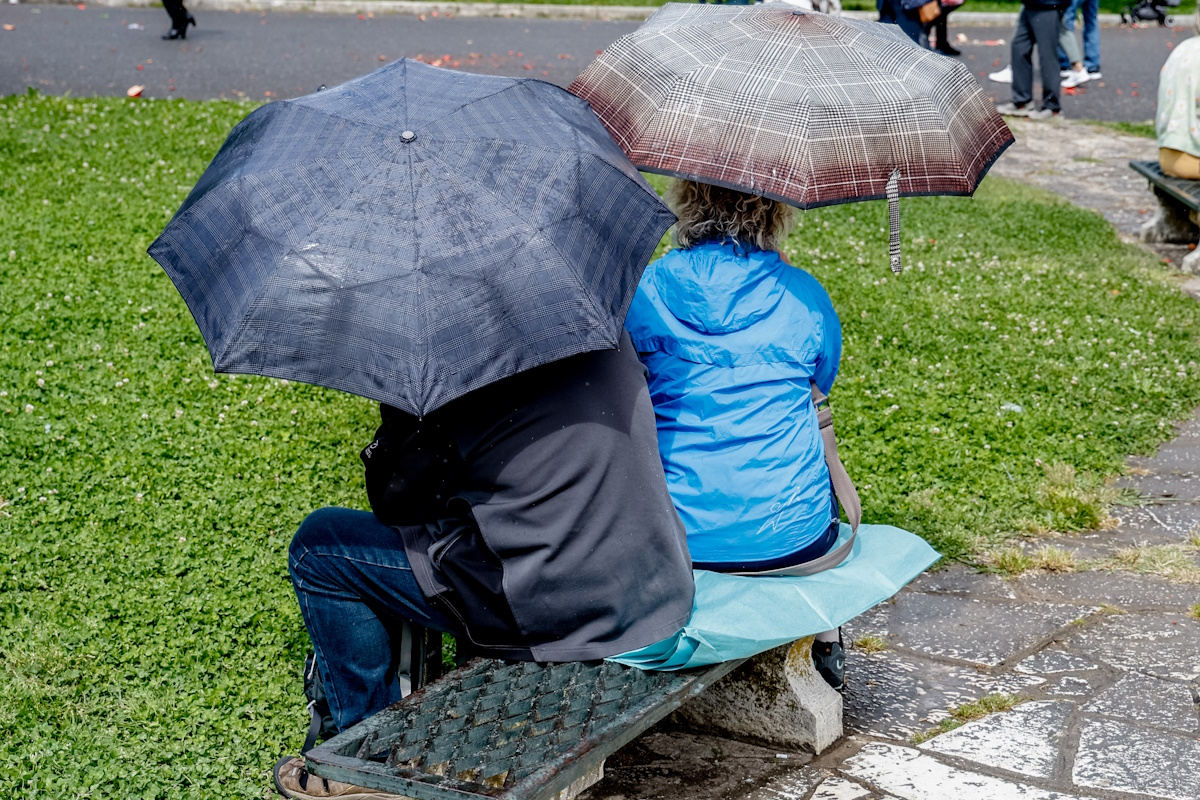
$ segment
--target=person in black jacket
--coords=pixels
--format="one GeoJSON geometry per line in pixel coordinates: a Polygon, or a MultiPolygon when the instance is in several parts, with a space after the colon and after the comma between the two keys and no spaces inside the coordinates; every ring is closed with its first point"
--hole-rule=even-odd
{"type": "Polygon", "coordinates": [[[690,617],[694,587],[684,529],[670,497],[659,455],[654,413],[643,369],[626,332],[619,348],[575,356],[535,368],[474,391],[420,419],[389,406],[381,406],[382,426],[362,453],[372,513],[326,508],[309,515],[289,549],[290,572],[336,725],[341,731],[401,698],[392,638],[402,618],[452,633],[475,652],[497,658],[551,662],[598,659],[637,649],[674,635],[690,617]]]}
{"type": "Polygon", "coordinates": [[[1027,117],[1033,119],[1046,119],[1060,115],[1061,109],[1059,100],[1060,72],[1057,56],[1059,33],[1063,12],[1069,0],[1022,0],[1023,6],[1019,15],[1011,47],[1012,81],[1012,101],[997,106],[997,111],[1003,115],[1027,117]],[[1035,45],[1038,51],[1042,86],[1042,105],[1040,109],[1030,108],[1033,96],[1033,79],[1032,52],[1035,45]]]}

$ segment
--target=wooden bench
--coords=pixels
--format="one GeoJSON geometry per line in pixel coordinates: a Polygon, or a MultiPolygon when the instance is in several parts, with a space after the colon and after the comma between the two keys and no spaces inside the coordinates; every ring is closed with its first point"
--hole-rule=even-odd
{"type": "Polygon", "coordinates": [[[392,706],[308,752],[308,768],[319,776],[424,800],[569,800],[603,777],[603,760],[676,709],[688,724],[723,735],[794,748],[806,746],[819,753],[841,736],[841,697],[824,683],[811,664],[811,637],[748,660],[677,672],[649,672],[608,662],[580,662],[548,665],[476,659],[436,680],[392,706]]]}
{"type": "MultiPolygon", "coordinates": [[[[1140,233],[1141,240],[1150,243],[1196,244],[1200,239],[1200,229],[1197,225],[1197,214],[1200,209],[1200,181],[1185,180],[1168,176],[1163,173],[1158,161],[1130,161],[1130,166],[1134,171],[1148,179],[1159,203],[1155,217],[1143,224],[1140,233]]],[[[1200,249],[1195,249],[1182,260],[1182,268],[1188,272],[1200,272],[1200,249]]]]}

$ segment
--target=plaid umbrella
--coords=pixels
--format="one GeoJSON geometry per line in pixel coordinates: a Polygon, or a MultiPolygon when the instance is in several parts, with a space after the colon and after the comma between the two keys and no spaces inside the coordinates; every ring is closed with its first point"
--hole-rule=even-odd
{"type": "Polygon", "coordinates": [[[616,41],[579,76],[569,89],[589,102],[614,138],[640,169],[722,186],[776,199],[803,208],[889,197],[893,222],[892,269],[899,268],[898,196],[971,194],[996,158],[1015,140],[969,71],[961,63],[916,46],[894,26],[792,10],[775,4],[749,7],[671,3],[652,16],[640,29],[616,41]]]}
{"type": "Polygon", "coordinates": [[[547,82],[465,74],[403,60],[328,91],[262,107],[240,122],[149,253],[167,272],[195,316],[218,372],[254,373],[309,382],[358,394],[421,415],[485,384],[562,357],[616,346],[630,301],[645,265],[674,217],[603,129],[586,103],[547,82]]]}

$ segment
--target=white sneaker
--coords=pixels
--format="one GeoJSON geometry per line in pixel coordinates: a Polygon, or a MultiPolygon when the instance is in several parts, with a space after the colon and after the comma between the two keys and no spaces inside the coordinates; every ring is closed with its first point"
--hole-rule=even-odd
{"type": "Polygon", "coordinates": [[[1010,65],[997,72],[991,73],[988,76],[989,80],[999,83],[1011,84],[1013,80],[1011,65],[1010,65]]]}
{"type": "Polygon", "coordinates": [[[1085,69],[1077,72],[1072,70],[1067,70],[1060,84],[1062,88],[1074,88],[1093,79],[1093,75],[1089,73],[1085,69]]]}
{"type": "Polygon", "coordinates": [[[1102,79],[1102,74],[1099,70],[1094,72],[1088,72],[1088,80],[1098,80],[1102,79]]]}
{"type": "Polygon", "coordinates": [[[1060,79],[1064,79],[1069,77],[1073,71],[1070,69],[1064,69],[1060,71],[1060,79]]]}

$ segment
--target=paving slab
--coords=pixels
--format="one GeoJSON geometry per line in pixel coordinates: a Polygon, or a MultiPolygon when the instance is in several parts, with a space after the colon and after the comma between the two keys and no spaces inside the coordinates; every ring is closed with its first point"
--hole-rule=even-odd
{"type": "Polygon", "coordinates": [[[1035,675],[1010,674],[994,675],[974,668],[929,661],[908,653],[892,651],[871,655],[852,650],[847,655],[847,688],[843,698],[843,722],[847,733],[860,733],[906,741],[917,733],[927,730],[948,716],[948,709],[980,698],[988,694],[1019,694],[1045,682],[1045,678],[1035,675]]]}
{"type": "Polygon", "coordinates": [[[900,594],[891,616],[890,632],[896,635],[896,643],[913,651],[985,666],[997,666],[1018,653],[1039,643],[1066,624],[1088,612],[1074,605],[988,603],[972,597],[911,593],[900,594]]]}
{"type": "Polygon", "coordinates": [[[1103,662],[1129,672],[1138,672],[1157,677],[1188,681],[1200,680],[1200,622],[1178,613],[1113,615],[1083,629],[1070,640],[1070,648],[1090,653],[1103,662]]]}
{"type": "Polygon", "coordinates": [[[1071,800],[1074,796],[949,766],[917,749],[884,743],[871,743],[844,763],[842,770],[848,775],[905,800],[1071,800]]]}
{"type": "Polygon", "coordinates": [[[1181,437],[1163,444],[1154,456],[1134,456],[1127,459],[1127,464],[1136,469],[1145,469],[1154,474],[1170,474],[1191,475],[1200,474],[1200,435],[1190,432],[1181,437]]]}
{"type": "Polygon", "coordinates": [[[1108,603],[1126,610],[1151,609],[1174,609],[1185,610],[1200,601],[1200,586],[1173,583],[1157,577],[1117,571],[1112,572],[1090,570],[1063,574],[1039,573],[1027,574],[1018,579],[1017,584],[1023,595],[1047,601],[1092,604],[1108,603]]]}
{"type": "Polygon", "coordinates": [[[872,791],[857,783],[838,777],[832,777],[821,782],[808,800],[860,800],[873,797],[872,791]]]}
{"type": "Polygon", "coordinates": [[[1062,701],[1042,701],[1023,704],[1007,712],[995,713],[938,736],[920,745],[921,749],[957,757],[986,766],[1044,780],[1052,778],[1069,717],[1075,710],[1075,704],[1062,701]]]}
{"type": "Polygon", "coordinates": [[[886,602],[871,609],[842,626],[844,636],[850,641],[865,636],[872,636],[884,639],[889,639],[889,621],[891,612],[894,606],[893,602],[886,602]]]}
{"type": "MultiPolygon", "coordinates": [[[[1149,475],[1127,475],[1120,478],[1113,484],[1118,488],[1131,489],[1139,493],[1142,497],[1153,501],[1200,502],[1200,475],[1189,473],[1166,472],[1162,473],[1157,472],[1149,475]]],[[[1200,470],[1200,461],[1194,466],[1200,470]]]]}
{"type": "Polygon", "coordinates": [[[1114,508],[1111,513],[1118,521],[1116,530],[1141,536],[1177,542],[1186,542],[1193,533],[1200,529],[1200,505],[1182,504],[1114,508]]]}
{"type": "Polygon", "coordinates": [[[789,771],[769,781],[765,785],[744,796],[744,800],[804,800],[817,785],[829,780],[841,780],[828,771],[810,768],[802,768],[789,771]]]}
{"type": "Polygon", "coordinates": [[[1084,677],[1074,676],[1065,676],[1046,687],[1045,694],[1056,697],[1079,698],[1085,698],[1090,697],[1096,693],[1100,680],[1094,681],[1084,677]]]}
{"type": "Polygon", "coordinates": [[[930,593],[968,594],[979,597],[983,596],[1016,599],[1012,589],[1007,581],[997,575],[979,572],[958,564],[923,574],[908,585],[911,591],[930,593]]]}
{"type": "Polygon", "coordinates": [[[1191,688],[1186,685],[1135,674],[1124,676],[1117,684],[1102,693],[1083,707],[1084,711],[1146,724],[1150,726],[1172,729],[1186,733],[1200,732],[1200,718],[1191,688]]]}
{"type": "Polygon", "coordinates": [[[1021,673],[1039,675],[1049,675],[1068,672],[1082,672],[1097,669],[1100,665],[1088,657],[1054,648],[1047,648],[1024,659],[1015,666],[1014,671],[1021,673]]]}
{"type": "Polygon", "coordinates": [[[1135,793],[1173,800],[1200,800],[1200,740],[1111,720],[1088,720],[1083,728],[1073,770],[1073,783],[1082,787],[1135,793]]]}

